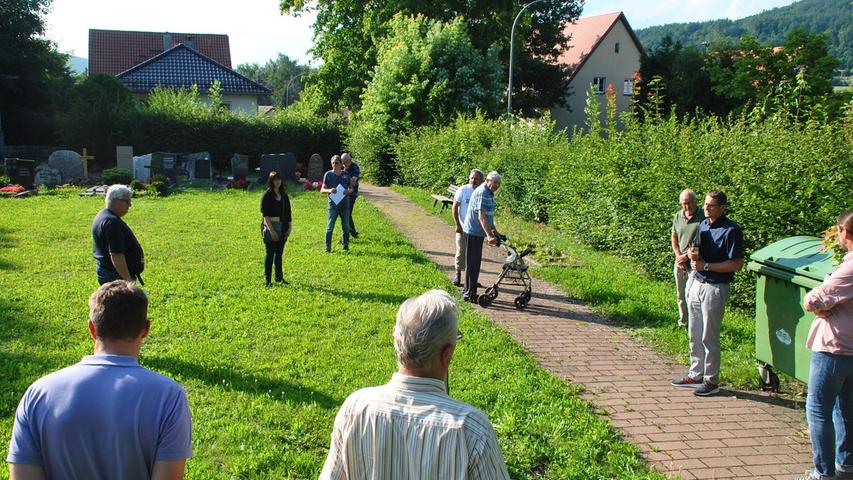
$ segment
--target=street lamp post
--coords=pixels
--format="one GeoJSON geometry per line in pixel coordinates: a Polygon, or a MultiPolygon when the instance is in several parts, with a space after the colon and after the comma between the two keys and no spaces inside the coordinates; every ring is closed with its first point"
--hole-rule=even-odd
{"type": "Polygon", "coordinates": [[[302,78],[305,74],[305,72],[302,72],[304,73],[294,75],[291,77],[286,87],[286,98],[285,107],[289,106],[289,93],[290,87],[293,81],[298,78],[302,78]]]}
{"type": "Polygon", "coordinates": [[[543,1],[544,0],[533,0],[523,6],[514,19],[511,30],[511,32],[509,62],[509,76],[508,81],[507,104],[507,117],[511,116],[512,112],[512,94],[513,72],[514,37],[515,28],[518,20],[525,9],[536,3],[543,1]]]}

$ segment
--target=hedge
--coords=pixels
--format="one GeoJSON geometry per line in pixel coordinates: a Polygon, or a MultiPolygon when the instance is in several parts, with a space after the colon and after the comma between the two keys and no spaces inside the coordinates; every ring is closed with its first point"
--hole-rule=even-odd
{"type": "MultiPolygon", "coordinates": [[[[683,188],[693,188],[702,200],[706,191],[719,188],[729,194],[729,217],[742,224],[746,254],[784,237],[803,234],[816,236],[833,224],[838,213],[853,208],[853,108],[849,108],[845,117],[835,121],[791,122],[783,115],[765,119],[738,118],[723,120],[713,117],[696,120],[652,119],[642,124],[624,116],[621,131],[592,123],[587,133],[577,132],[569,139],[553,132],[550,124],[507,123],[480,118],[462,119],[445,129],[423,128],[404,137],[395,147],[401,183],[441,192],[447,184],[465,182],[469,169],[475,166],[486,171],[496,169],[503,175],[503,187],[498,193],[498,204],[530,220],[546,221],[591,246],[614,251],[636,260],[657,278],[670,278],[672,265],[669,235],[673,215],[678,209],[678,195],[683,188]]],[[[735,278],[733,301],[740,306],[752,306],[755,282],[745,269],[735,278]]]]}

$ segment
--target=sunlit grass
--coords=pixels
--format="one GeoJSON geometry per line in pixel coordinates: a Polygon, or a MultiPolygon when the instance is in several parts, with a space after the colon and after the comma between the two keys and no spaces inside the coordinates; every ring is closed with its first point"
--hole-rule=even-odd
{"type": "MultiPolygon", "coordinates": [[[[190,190],[167,198],[138,197],[126,219],[146,250],[145,289],[150,293],[152,331],[142,350],[141,364],[177,379],[187,390],[194,420],[193,441],[195,456],[188,463],[188,479],[264,478],[316,478],[326,454],[334,415],[347,395],[358,388],[387,382],[395,368],[391,333],[397,307],[406,298],[432,288],[454,290],[446,277],[402,237],[368,202],[361,202],[357,214],[362,237],[352,242],[350,253],[324,253],[325,200],[317,193],[292,193],[294,228],[285,251],[284,271],[290,286],[263,289],[259,202],[261,192],[210,192],[190,190]]],[[[97,287],[91,255],[90,221],[103,204],[101,198],[83,198],[71,193],[20,200],[0,199],[0,442],[5,459],[15,407],[27,385],[40,376],[78,361],[93,347],[85,329],[88,296],[97,287]]],[[[460,324],[466,336],[456,353],[451,371],[452,395],[485,411],[493,421],[513,478],[664,478],[649,471],[632,446],[621,441],[613,429],[577,396],[576,390],[543,370],[504,332],[464,306],[460,324]]]]}

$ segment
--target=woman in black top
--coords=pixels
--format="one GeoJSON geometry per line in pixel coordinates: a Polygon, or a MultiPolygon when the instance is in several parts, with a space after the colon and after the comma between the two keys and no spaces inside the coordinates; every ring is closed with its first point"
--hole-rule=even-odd
{"type": "Polygon", "coordinates": [[[269,175],[267,183],[268,187],[261,200],[261,212],[263,216],[262,226],[262,234],[266,249],[264,267],[266,286],[272,287],[271,274],[273,264],[275,264],[275,281],[284,284],[289,284],[283,279],[282,260],[284,246],[291,231],[291,207],[288,196],[283,187],[283,179],[279,173],[272,171],[269,175]]]}

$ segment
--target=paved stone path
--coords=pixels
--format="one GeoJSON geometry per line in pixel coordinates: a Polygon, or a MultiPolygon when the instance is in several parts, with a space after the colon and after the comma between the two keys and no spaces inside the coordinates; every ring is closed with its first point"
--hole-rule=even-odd
{"type": "MultiPolygon", "coordinates": [[[[489,309],[476,308],[503,328],[531,352],[539,363],[561,379],[585,387],[584,397],[605,411],[625,439],[637,445],[650,464],[674,478],[694,479],[735,478],[788,479],[811,468],[811,451],[802,402],[781,400],[760,392],[724,390],[717,396],[706,398],[694,397],[692,390],[672,387],[670,381],[686,372],[686,367],[654,352],[614,323],[593,313],[580,302],[565,295],[553,285],[534,279],[532,300],[525,311],[517,311],[513,305],[514,294],[504,288],[489,309]]],[[[390,189],[362,184],[361,194],[388,217],[393,224],[449,276],[453,276],[455,244],[453,230],[439,218],[390,189]]],[[[503,249],[485,247],[481,283],[488,286],[496,279],[505,256],[503,249]]]]}

